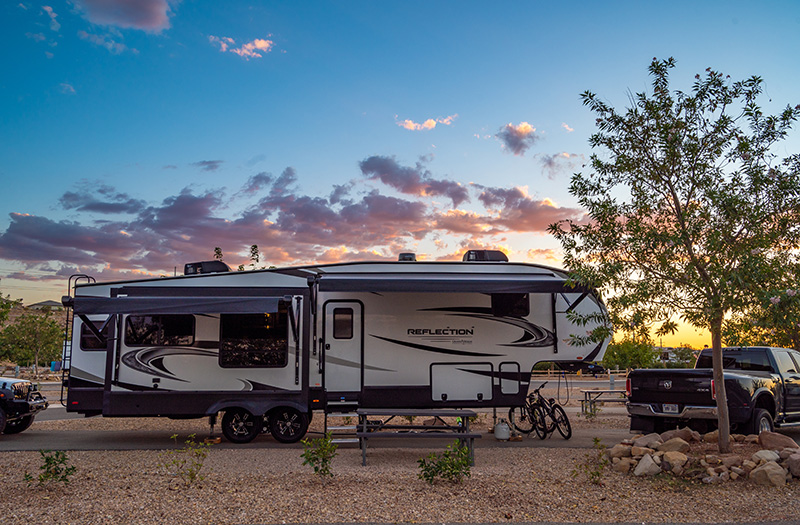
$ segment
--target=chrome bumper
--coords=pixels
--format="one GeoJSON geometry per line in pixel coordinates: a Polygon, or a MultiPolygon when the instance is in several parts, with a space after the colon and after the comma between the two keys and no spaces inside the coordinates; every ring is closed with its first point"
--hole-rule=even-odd
{"type": "Polygon", "coordinates": [[[718,416],[716,407],[700,406],[684,406],[683,410],[679,413],[665,413],[660,410],[661,403],[654,403],[650,404],[644,403],[627,403],[627,407],[629,415],[650,417],[663,417],[679,419],[717,419],[718,416]]]}

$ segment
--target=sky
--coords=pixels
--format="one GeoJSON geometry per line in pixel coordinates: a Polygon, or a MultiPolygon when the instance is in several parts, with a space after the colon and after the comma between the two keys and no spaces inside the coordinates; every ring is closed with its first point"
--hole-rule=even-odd
{"type": "MultiPolygon", "coordinates": [[[[761,105],[771,113],[800,102],[800,1],[546,2],[399,1],[295,2],[208,2],[196,0],[8,0],[0,10],[0,293],[32,303],[65,295],[68,275],[84,272],[104,281],[182,273],[183,263],[211,259],[217,246],[231,267],[249,263],[249,246],[259,245],[262,265],[279,266],[364,260],[396,260],[398,252],[415,252],[420,260],[460,260],[465,249],[503,249],[511,260],[560,266],[560,245],[545,231],[553,221],[583,218],[583,211],[568,190],[571,173],[586,169],[595,117],[581,103],[580,94],[589,89],[620,109],[628,105],[630,94],[648,89],[647,67],[653,58],[676,58],[671,88],[688,90],[695,75],[710,67],[739,79],[759,74],[766,83],[761,105]]],[[[663,344],[711,344],[707,336],[685,327],[663,344]]],[[[800,151],[797,133],[786,144],[784,154],[800,151]]]]}

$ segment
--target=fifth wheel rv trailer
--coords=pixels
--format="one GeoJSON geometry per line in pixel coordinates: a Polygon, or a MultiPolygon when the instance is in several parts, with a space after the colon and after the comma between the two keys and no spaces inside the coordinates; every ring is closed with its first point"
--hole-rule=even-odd
{"type": "Polygon", "coordinates": [[[523,405],[534,364],[547,360],[569,366],[601,359],[609,341],[582,346],[570,340],[570,334],[584,334],[596,325],[574,325],[570,314],[605,313],[604,305],[592,290],[568,287],[564,271],[537,265],[496,261],[479,255],[474,262],[365,262],[234,272],[206,263],[187,264],[184,276],[96,284],[91,278],[74,286],[74,294],[62,300],[73,312],[71,336],[64,349],[66,410],[90,416],[165,416],[174,418],[215,417],[222,412],[222,432],[230,442],[251,442],[266,426],[277,441],[294,443],[304,435],[314,411],[343,412],[359,408],[441,408],[510,407],[523,405]]]}

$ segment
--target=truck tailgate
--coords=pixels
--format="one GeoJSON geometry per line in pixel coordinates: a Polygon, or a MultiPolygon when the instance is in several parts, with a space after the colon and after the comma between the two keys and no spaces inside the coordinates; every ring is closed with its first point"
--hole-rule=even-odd
{"type": "Polygon", "coordinates": [[[714,406],[715,402],[711,393],[712,369],[641,369],[631,371],[628,377],[631,391],[629,401],[633,403],[672,403],[684,405],[714,406]]]}

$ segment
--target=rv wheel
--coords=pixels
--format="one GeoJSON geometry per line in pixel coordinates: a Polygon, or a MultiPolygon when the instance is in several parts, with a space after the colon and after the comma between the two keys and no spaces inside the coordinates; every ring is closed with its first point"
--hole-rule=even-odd
{"type": "Polygon", "coordinates": [[[306,433],[308,427],[309,421],[307,414],[302,413],[295,409],[290,407],[279,407],[270,412],[269,419],[271,433],[276,440],[283,443],[293,443],[299,441],[306,433]]]}
{"type": "Polygon", "coordinates": [[[227,440],[231,442],[240,444],[250,442],[257,437],[262,428],[261,422],[264,420],[261,416],[255,416],[245,409],[237,408],[232,408],[225,411],[222,420],[222,431],[227,440]]]}

